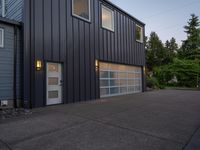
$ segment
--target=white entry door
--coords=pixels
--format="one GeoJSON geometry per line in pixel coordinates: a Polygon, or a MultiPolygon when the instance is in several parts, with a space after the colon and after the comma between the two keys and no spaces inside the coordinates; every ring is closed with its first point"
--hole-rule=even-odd
{"type": "Polygon", "coordinates": [[[47,88],[46,98],[47,96],[47,105],[61,104],[62,102],[62,65],[58,63],[47,63],[46,78],[47,78],[46,80],[47,86],[46,90],[47,88]]]}

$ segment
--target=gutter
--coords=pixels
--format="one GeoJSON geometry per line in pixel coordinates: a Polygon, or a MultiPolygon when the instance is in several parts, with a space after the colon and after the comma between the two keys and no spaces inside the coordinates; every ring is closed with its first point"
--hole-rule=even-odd
{"type": "Polygon", "coordinates": [[[12,25],[21,26],[21,23],[14,20],[13,20],[6,18],[0,17],[0,22],[3,23],[12,25]]]}
{"type": "Polygon", "coordinates": [[[145,26],[145,23],[141,21],[129,13],[118,6],[112,2],[108,0],[101,0],[101,1],[110,5],[114,7],[123,13],[127,15],[131,18],[144,26],[145,26]]]}

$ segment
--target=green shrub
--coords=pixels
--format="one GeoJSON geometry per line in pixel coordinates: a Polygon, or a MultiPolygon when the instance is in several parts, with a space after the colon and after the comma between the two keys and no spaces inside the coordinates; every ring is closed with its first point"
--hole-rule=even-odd
{"type": "Polygon", "coordinates": [[[147,77],[146,80],[147,87],[155,89],[159,89],[160,87],[159,83],[157,79],[153,77],[147,77]]]}
{"type": "Polygon", "coordinates": [[[159,84],[161,85],[170,86],[191,87],[196,87],[197,85],[197,81],[198,77],[200,74],[200,68],[199,61],[197,60],[186,60],[174,59],[173,63],[165,65],[158,67],[154,67],[153,72],[153,76],[157,79],[159,84]],[[171,83],[171,82],[175,76],[177,80],[177,82],[175,83],[171,83]]]}

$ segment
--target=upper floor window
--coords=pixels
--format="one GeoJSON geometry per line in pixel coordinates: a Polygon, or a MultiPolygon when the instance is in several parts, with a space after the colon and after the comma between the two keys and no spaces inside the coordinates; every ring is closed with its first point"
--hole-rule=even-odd
{"type": "Polygon", "coordinates": [[[136,26],[136,41],[143,43],[143,28],[141,26],[137,25],[136,26]]]}
{"type": "Polygon", "coordinates": [[[72,7],[73,15],[78,17],[87,21],[90,21],[90,0],[72,0],[72,7]]]}
{"type": "Polygon", "coordinates": [[[102,5],[102,27],[112,31],[114,31],[114,11],[102,5]]]}
{"type": "Polygon", "coordinates": [[[3,48],[4,46],[4,29],[0,28],[0,47],[3,48]]]}

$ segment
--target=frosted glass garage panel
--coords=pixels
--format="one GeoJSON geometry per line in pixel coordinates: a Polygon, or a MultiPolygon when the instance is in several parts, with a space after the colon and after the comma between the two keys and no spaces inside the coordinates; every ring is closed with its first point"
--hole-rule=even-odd
{"type": "Polygon", "coordinates": [[[131,66],[127,65],[123,65],[110,63],[100,62],[99,66],[100,68],[100,93],[101,97],[107,97],[111,96],[124,95],[129,94],[142,92],[142,67],[131,66]]]}

